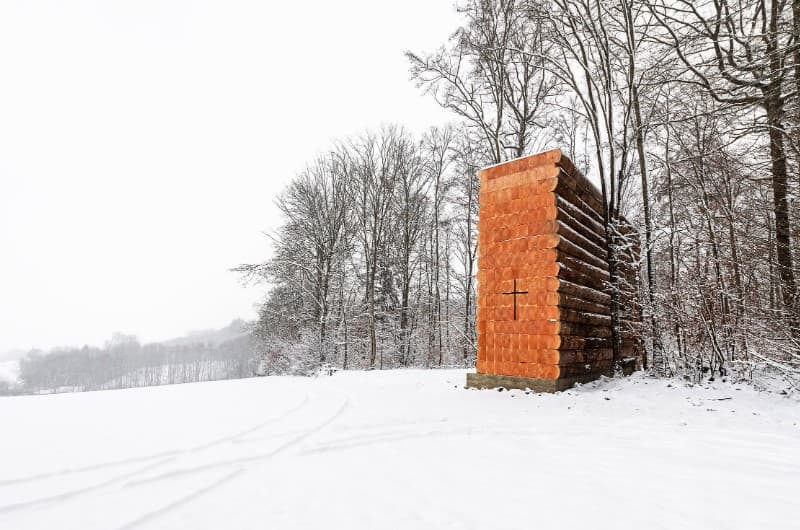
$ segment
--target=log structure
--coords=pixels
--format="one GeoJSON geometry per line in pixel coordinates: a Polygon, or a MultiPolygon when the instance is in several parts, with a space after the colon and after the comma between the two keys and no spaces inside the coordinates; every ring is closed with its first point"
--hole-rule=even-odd
{"type": "MultiPolygon", "coordinates": [[[[479,174],[480,182],[478,234],[477,315],[478,346],[476,372],[468,374],[467,385],[475,387],[529,388],[538,391],[556,391],[612,373],[614,368],[612,337],[617,335],[621,342],[625,365],[630,371],[640,366],[641,349],[636,326],[638,311],[633,309],[633,298],[622,296],[620,302],[623,309],[617,334],[612,333],[611,300],[609,284],[609,250],[604,219],[604,202],[600,193],[558,149],[485,168],[479,174]]],[[[628,229],[615,232],[630,243],[620,255],[625,263],[617,270],[636,285],[638,242],[628,229]]]]}

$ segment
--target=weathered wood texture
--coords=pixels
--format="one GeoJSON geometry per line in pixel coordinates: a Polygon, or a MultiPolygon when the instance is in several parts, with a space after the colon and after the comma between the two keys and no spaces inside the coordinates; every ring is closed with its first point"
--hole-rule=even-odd
{"type": "MultiPolygon", "coordinates": [[[[502,386],[554,392],[613,371],[609,275],[609,251],[604,223],[604,205],[600,193],[558,149],[485,168],[479,175],[481,184],[478,227],[477,320],[478,342],[477,374],[469,374],[468,386],[502,386]],[[519,294],[510,295],[515,286],[519,294]]],[[[639,313],[633,296],[623,297],[620,326],[627,371],[641,366],[641,342],[638,338],[639,313]]],[[[619,270],[626,280],[636,284],[639,245],[631,227],[627,226],[618,235],[630,243],[623,254],[625,262],[619,270]]]]}

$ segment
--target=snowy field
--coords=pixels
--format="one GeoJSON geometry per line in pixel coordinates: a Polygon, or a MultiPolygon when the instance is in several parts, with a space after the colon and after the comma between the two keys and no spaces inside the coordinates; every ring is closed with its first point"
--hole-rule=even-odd
{"type": "Polygon", "coordinates": [[[465,371],[346,372],[316,379],[277,377],[88,393],[0,398],[0,529],[184,528],[191,529],[299,528],[386,529],[404,528],[457,529],[569,528],[692,529],[800,529],[800,403],[796,400],[721,383],[704,388],[642,377],[596,383],[556,395],[464,390],[465,371]]]}

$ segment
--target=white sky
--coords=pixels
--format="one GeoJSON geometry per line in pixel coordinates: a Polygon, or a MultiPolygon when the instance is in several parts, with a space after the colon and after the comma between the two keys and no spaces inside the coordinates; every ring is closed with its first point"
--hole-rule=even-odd
{"type": "Polygon", "coordinates": [[[452,0],[275,2],[253,1],[107,0],[3,0],[0,8],[0,350],[103,343],[114,330],[135,334],[145,341],[169,338],[190,330],[223,326],[235,317],[252,318],[263,288],[243,288],[229,268],[243,262],[261,262],[268,254],[267,240],[260,232],[276,228],[279,221],[273,207],[274,196],[302,166],[338,138],[396,121],[416,132],[450,118],[410,82],[403,50],[428,51],[442,45],[458,23],[452,0]]]}

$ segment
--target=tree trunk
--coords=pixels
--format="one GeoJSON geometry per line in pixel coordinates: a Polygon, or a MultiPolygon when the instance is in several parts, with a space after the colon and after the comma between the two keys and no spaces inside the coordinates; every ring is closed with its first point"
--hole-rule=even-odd
{"type": "Polygon", "coordinates": [[[376,262],[371,265],[371,269],[367,275],[367,292],[368,314],[369,340],[369,363],[368,368],[374,368],[377,355],[376,326],[375,309],[375,288],[376,262]]]}
{"type": "Polygon", "coordinates": [[[772,174],[773,207],[775,222],[775,248],[782,295],[783,308],[787,313],[791,334],[796,340],[800,340],[800,322],[798,322],[797,299],[797,290],[791,248],[789,203],[787,197],[787,189],[788,181],[786,157],[784,145],[784,132],[782,124],[782,104],[776,97],[766,99],[765,104],[769,129],[770,151],[772,174]]]}
{"type": "MultiPolygon", "coordinates": [[[[652,256],[652,240],[653,226],[649,193],[648,177],[644,143],[644,134],[638,92],[638,88],[634,82],[632,86],[632,95],[635,121],[635,133],[637,153],[639,162],[642,192],[643,210],[645,226],[645,248],[648,302],[650,307],[653,352],[652,357],[663,354],[658,323],[656,316],[655,292],[655,277],[652,256]]],[[[643,369],[648,369],[647,354],[643,358],[643,369]]]]}
{"type": "Polygon", "coordinates": [[[401,346],[401,356],[400,363],[403,367],[408,365],[410,345],[409,322],[409,306],[410,276],[406,273],[401,295],[400,322],[401,346]]]}

